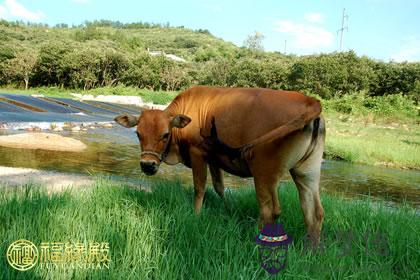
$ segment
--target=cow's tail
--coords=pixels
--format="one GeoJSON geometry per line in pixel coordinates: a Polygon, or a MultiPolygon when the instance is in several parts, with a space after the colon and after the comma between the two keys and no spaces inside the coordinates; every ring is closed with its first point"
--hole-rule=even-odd
{"type": "MultiPolygon", "coordinates": [[[[246,159],[251,159],[253,156],[253,149],[255,145],[266,143],[280,138],[284,137],[290,133],[299,129],[306,129],[304,128],[310,124],[301,119],[296,119],[283,126],[279,127],[260,137],[251,143],[238,148],[241,158],[246,159]]],[[[312,124],[312,138],[310,146],[305,156],[311,154],[316,145],[320,135],[325,135],[325,125],[323,117],[319,115],[309,123],[312,124]]]]}
{"type": "Polygon", "coordinates": [[[313,152],[316,147],[320,142],[321,140],[324,144],[325,142],[325,137],[326,131],[325,126],[325,122],[324,117],[320,116],[319,117],[313,120],[312,129],[312,136],[310,144],[305,154],[301,160],[299,161],[297,165],[299,165],[305,161],[307,159],[308,159],[313,152]]]}

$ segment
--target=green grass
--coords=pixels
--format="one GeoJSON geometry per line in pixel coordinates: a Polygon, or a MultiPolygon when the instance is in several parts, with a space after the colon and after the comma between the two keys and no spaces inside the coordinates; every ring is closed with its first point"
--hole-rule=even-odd
{"type": "Polygon", "coordinates": [[[74,90],[72,90],[55,88],[55,87],[50,88],[46,87],[34,88],[30,88],[27,90],[18,88],[10,87],[0,87],[0,93],[5,93],[20,94],[27,95],[38,94],[42,94],[49,97],[58,97],[69,98],[73,97],[69,94],[72,92],[78,92],[74,90]]]}
{"type": "Polygon", "coordinates": [[[326,155],[328,158],[339,159],[355,163],[359,163],[371,165],[382,165],[403,168],[415,169],[420,170],[420,129],[419,124],[398,122],[387,123],[381,122],[373,122],[352,116],[346,115],[331,117],[327,114],[327,124],[326,155]]]}
{"type": "MultiPolygon", "coordinates": [[[[18,239],[25,238],[37,244],[44,241],[79,242],[93,241],[110,243],[111,264],[109,269],[98,270],[68,269],[42,269],[37,266],[27,272],[19,272],[10,267],[4,257],[0,261],[0,278],[5,279],[273,279],[270,275],[260,268],[258,260],[258,250],[253,240],[257,233],[256,220],[259,214],[254,190],[250,188],[227,192],[225,205],[212,190],[207,190],[203,211],[199,216],[194,215],[192,208],[193,190],[175,182],[158,182],[154,185],[152,194],[138,191],[100,179],[92,188],[49,195],[35,186],[27,186],[14,191],[3,191],[0,195],[0,252],[4,256],[9,244],[18,239]]],[[[308,251],[304,245],[305,230],[295,187],[289,183],[279,188],[282,210],[281,221],[289,235],[295,239],[289,250],[287,268],[278,275],[277,279],[419,279],[420,218],[414,211],[407,206],[392,211],[369,201],[348,201],[329,195],[322,196],[325,213],[322,243],[325,249],[316,253],[308,251]],[[382,234],[387,246],[387,253],[378,249],[375,238],[377,232],[382,234]],[[353,237],[338,238],[351,232],[353,237]]]]}
{"type": "Polygon", "coordinates": [[[340,96],[335,96],[329,99],[323,99],[315,95],[312,96],[322,101],[323,112],[333,116],[343,114],[363,119],[371,122],[388,123],[396,122],[405,123],[420,123],[420,107],[416,103],[413,96],[411,97],[400,94],[396,94],[380,96],[369,96],[367,92],[363,91],[353,92],[340,96]]]}

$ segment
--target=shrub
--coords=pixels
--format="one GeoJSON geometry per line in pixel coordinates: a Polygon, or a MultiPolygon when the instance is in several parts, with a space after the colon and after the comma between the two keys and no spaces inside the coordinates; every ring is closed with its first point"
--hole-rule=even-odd
{"type": "MultiPolygon", "coordinates": [[[[25,24],[21,22],[0,21],[0,83],[4,85],[19,83],[15,70],[12,66],[16,51],[23,48],[35,53],[39,50],[39,55],[31,72],[30,85],[39,87],[82,88],[90,88],[115,85],[119,84],[150,89],[179,90],[197,83],[206,85],[227,86],[260,87],[295,90],[316,94],[325,99],[334,99],[357,92],[363,92],[370,96],[383,96],[397,94],[408,96],[418,104],[420,100],[420,63],[387,63],[357,56],[353,51],[346,52],[305,56],[300,57],[260,51],[256,51],[255,46],[250,49],[237,47],[213,36],[206,30],[193,31],[183,28],[174,28],[167,25],[138,22],[134,23],[123,23],[106,20],[92,21],[76,27],[61,25],[50,28],[44,24],[25,24]],[[165,57],[152,57],[144,50],[148,48],[182,56],[188,63],[179,64],[165,57]]],[[[346,104],[341,104],[332,100],[331,106],[341,112],[355,111],[346,104]]],[[[368,106],[380,106],[373,105],[366,101],[368,106]]],[[[383,105],[382,110],[387,111],[383,105]]]]}

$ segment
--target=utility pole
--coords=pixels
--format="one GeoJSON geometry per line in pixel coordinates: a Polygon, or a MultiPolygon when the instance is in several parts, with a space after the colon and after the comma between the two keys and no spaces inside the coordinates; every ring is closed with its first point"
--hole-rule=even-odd
{"type": "Polygon", "coordinates": [[[286,52],[287,48],[286,50],[287,43],[287,40],[285,40],[284,43],[284,53],[286,56],[286,52]]]}
{"type": "Polygon", "coordinates": [[[345,29],[348,33],[348,22],[347,24],[348,18],[348,14],[346,14],[346,11],[344,7],[342,17],[342,21],[341,28],[337,30],[337,36],[339,32],[341,33],[340,36],[340,41],[339,50],[340,52],[342,51],[343,35],[345,29]]]}

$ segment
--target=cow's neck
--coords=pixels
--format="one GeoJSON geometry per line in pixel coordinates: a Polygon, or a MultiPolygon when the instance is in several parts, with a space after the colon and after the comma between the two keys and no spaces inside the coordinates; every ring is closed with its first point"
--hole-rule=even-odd
{"type": "MultiPolygon", "coordinates": [[[[168,155],[164,161],[166,163],[170,165],[179,164],[177,163],[182,163],[182,159],[179,144],[180,146],[182,136],[180,132],[180,129],[172,129],[171,142],[168,155]]],[[[176,98],[165,110],[169,114],[174,116],[180,114],[185,114],[184,109],[180,100],[176,98]]]]}
{"type": "Polygon", "coordinates": [[[188,165],[188,159],[186,152],[191,144],[196,145],[201,144],[200,129],[206,127],[206,123],[210,123],[209,117],[211,110],[210,104],[202,95],[200,100],[195,100],[199,97],[195,94],[194,99],[195,102],[191,102],[192,97],[188,92],[184,92],[174,99],[171,103],[165,110],[169,115],[175,116],[179,114],[185,115],[191,118],[192,122],[184,128],[180,129],[172,129],[172,143],[170,151],[170,158],[164,161],[169,164],[182,163],[188,165]],[[198,109],[197,104],[201,104],[198,109]]]}

